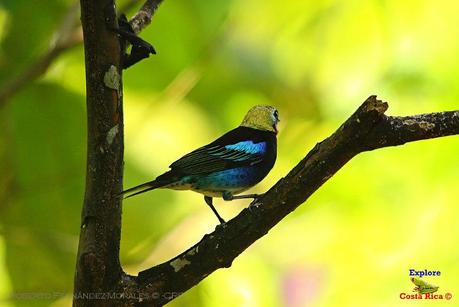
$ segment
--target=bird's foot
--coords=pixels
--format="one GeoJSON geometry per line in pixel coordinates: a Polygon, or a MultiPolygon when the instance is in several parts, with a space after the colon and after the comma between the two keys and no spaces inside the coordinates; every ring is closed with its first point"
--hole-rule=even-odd
{"type": "Polygon", "coordinates": [[[225,222],[226,223],[221,223],[216,225],[215,230],[216,231],[222,230],[226,228],[228,224],[225,222]]]}
{"type": "Polygon", "coordinates": [[[230,192],[225,191],[225,192],[222,193],[222,197],[225,201],[229,201],[239,199],[244,199],[251,198],[255,200],[256,200],[263,196],[265,194],[254,194],[238,195],[234,195],[230,192]]]}
{"type": "Polygon", "coordinates": [[[251,203],[256,203],[257,201],[263,197],[265,197],[263,196],[267,193],[264,193],[260,194],[255,194],[258,196],[255,197],[253,202],[251,203]]]}
{"type": "Polygon", "coordinates": [[[263,195],[264,197],[264,193],[259,195],[258,196],[258,197],[253,200],[246,209],[252,214],[259,215],[260,213],[259,207],[261,203],[258,201],[263,195]]]}
{"type": "Polygon", "coordinates": [[[156,51],[152,45],[146,41],[136,35],[124,14],[120,14],[122,15],[118,19],[118,28],[110,27],[110,31],[111,30],[119,35],[122,41],[123,50],[125,50],[127,46],[126,42],[128,42],[132,45],[130,54],[124,52],[122,66],[123,64],[123,70],[135,64],[145,58],[149,57],[150,54],[156,54],[156,51]]]}
{"type": "Polygon", "coordinates": [[[226,224],[226,221],[222,218],[218,216],[217,217],[220,223],[218,226],[220,226],[226,224]]]}

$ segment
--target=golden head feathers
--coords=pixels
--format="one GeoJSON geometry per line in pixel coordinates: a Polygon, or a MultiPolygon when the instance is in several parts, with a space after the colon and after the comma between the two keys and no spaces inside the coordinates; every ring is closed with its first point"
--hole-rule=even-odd
{"type": "Polygon", "coordinates": [[[251,108],[246,115],[243,120],[240,126],[242,126],[277,133],[277,124],[279,121],[278,111],[273,106],[263,105],[258,105],[251,108]]]}

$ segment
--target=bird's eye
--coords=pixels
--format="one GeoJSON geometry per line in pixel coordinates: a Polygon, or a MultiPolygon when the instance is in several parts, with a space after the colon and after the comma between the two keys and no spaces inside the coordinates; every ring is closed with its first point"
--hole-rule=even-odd
{"type": "Polygon", "coordinates": [[[279,117],[278,111],[276,109],[273,114],[276,119],[280,118],[279,117]]]}

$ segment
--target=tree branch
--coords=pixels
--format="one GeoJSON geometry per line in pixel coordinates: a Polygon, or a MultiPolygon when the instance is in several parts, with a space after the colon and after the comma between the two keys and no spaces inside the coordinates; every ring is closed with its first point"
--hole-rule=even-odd
{"type": "Polygon", "coordinates": [[[81,219],[81,225],[74,284],[73,306],[130,306],[137,301],[132,297],[119,297],[120,293],[136,292],[138,288],[134,279],[124,273],[120,265],[119,256],[121,228],[121,200],[117,197],[112,197],[122,191],[123,165],[123,152],[124,148],[123,137],[122,71],[121,64],[123,48],[118,37],[111,29],[119,27],[114,0],[80,0],[82,25],[84,41],[86,77],[88,139],[87,144],[87,163],[85,195],[81,219]]]}
{"type": "Polygon", "coordinates": [[[147,0],[142,7],[135,15],[130,21],[130,24],[132,28],[136,34],[140,33],[144,28],[150,24],[153,16],[156,11],[163,0],[147,0]]]}
{"type": "MultiPolygon", "coordinates": [[[[123,126],[121,68],[121,47],[117,35],[107,29],[118,26],[114,0],[81,0],[81,18],[84,37],[86,75],[87,111],[87,163],[85,196],[83,207],[75,277],[74,299],[73,306],[94,306],[97,298],[88,294],[107,293],[119,283],[123,274],[119,260],[119,249],[121,229],[121,200],[111,197],[122,189],[123,161],[123,126]]],[[[118,306],[113,300],[102,300],[98,299],[97,306],[118,306]]]]}
{"type": "Polygon", "coordinates": [[[288,175],[280,180],[262,197],[256,200],[237,216],[222,226],[218,225],[213,233],[205,235],[200,242],[173,259],[140,273],[136,280],[139,293],[144,299],[139,301],[138,305],[162,305],[194,286],[207,276],[219,268],[230,267],[234,259],[248,247],[267,233],[270,229],[301,204],[353,157],[362,152],[390,146],[395,146],[414,141],[451,135],[459,134],[459,111],[435,113],[404,117],[392,117],[384,114],[388,107],[387,103],[377,100],[375,96],[370,96],[354,114],[332,135],[316,145],[298,165],[290,171],[288,175]]]}

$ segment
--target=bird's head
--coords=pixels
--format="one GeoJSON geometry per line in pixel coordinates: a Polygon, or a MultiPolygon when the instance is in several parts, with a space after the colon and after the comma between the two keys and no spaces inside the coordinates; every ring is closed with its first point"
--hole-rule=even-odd
{"type": "Polygon", "coordinates": [[[241,126],[252,128],[260,130],[269,131],[273,132],[277,134],[278,130],[277,129],[277,125],[279,121],[279,115],[277,109],[272,106],[264,105],[258,105],[253,107],[248,111],[241,124],[241,126]]]}

